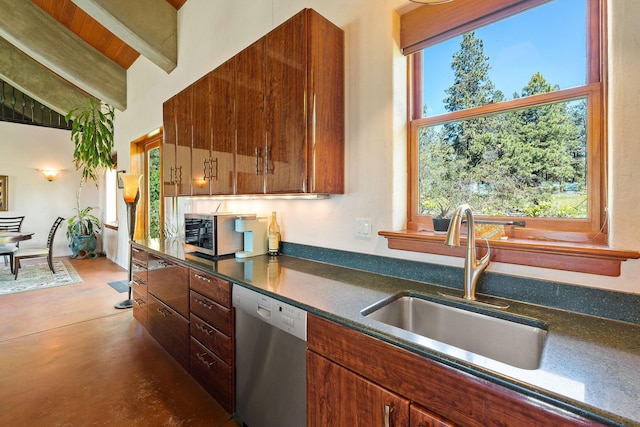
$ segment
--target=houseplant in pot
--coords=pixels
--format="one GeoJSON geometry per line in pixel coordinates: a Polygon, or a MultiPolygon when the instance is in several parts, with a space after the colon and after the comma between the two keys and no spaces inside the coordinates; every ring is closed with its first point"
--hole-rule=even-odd
{"type": "Polygon", "coordinates": [[[114,108],[95,99],[89,98],[86,105],[82,108],[71,110],[65,117],[67,121],[72,120],[71,139],[74,144],[74,163],[76,170],[80,170],[82,174],[76,196],[76,214],[67,220],[67,236],[72,253],[72,257],[94,257],[97,244],[97,236],[101,228],[101,223],[99,218],[91,213],[95,209],[91,207],[81,207],[81,192],[84,184],[89,180],[93,180],[97,184],[98,174],[107,168],[113,167],[112,153],[114,145],[114,108]]]}

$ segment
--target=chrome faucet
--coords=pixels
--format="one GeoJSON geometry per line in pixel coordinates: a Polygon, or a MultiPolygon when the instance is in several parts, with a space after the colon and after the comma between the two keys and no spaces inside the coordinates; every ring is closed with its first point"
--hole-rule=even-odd
{"type": "Polygon", "coordinates": [[[460,246],[460,230],[462,221],[462,217],[466,214],[467,226],[467,247],[464,265],[464,292],[461,296],[450,292],[441,292],[441,294],[448,296],[452,296],[474,302],[478,302],[484,304],[488,304],[495,307],[504,308],[509,306],[490,297],[480,297],[476,296],[476,285],[481,273],[487,268],[490,262],[490,248],[487,240],[487,252],[479,261],[477,258],[475,240],[475,227],[474,218],[471,207],[466,204],[462,204],[456,210],[449,227],[445,241],[445,244],[451,247],[456,247],[460,246]]]}

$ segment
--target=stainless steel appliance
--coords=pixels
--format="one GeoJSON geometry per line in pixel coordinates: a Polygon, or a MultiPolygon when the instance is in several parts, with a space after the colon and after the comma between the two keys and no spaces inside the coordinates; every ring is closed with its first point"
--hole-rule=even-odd
{"type": "Polygon", "coordinates": [[[300,427],[306,425],[306,327],[307,313],[303,310],[241,286],[233,284],[233,305],[236,309],[236,404],[235,419],[243,427],[300,427]]]}
{"type": "Polygon", "coordinates": [[[234,230],[236,214],[224,213],[201,214],[191,213],[185,213],[185,251],[199,252],[216,258],[223,255],[232,254],[243,249],[243,235],[234,230]]]}

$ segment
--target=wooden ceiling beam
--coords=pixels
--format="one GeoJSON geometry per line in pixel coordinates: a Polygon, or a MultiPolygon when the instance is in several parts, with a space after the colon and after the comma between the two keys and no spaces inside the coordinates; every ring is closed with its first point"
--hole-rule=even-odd
{"type": "MultiPolygon", "coordinates": [[[[59,23],[31,1],[0,0],[0,36],[47,68],[86,92],[122,111],[126,110],[126,70],[107,58],[59,23]]],[[[47,95],[47,102],[41,99],[42,104],[49,105],[53,103],[51,96],[47,95]]],[[[34,92],[28,88],[21,88],[27,93],[34,92]]]]}
{"type": "Polygon", "coordinates": [[[129,0],[72,0],[76,5],[127,44],[168,73],[177,67],[177,11],[165,0],[138,0],[134,2],[129,0]]]}
{"type": "Polygon", "coordinates": [[[0,37],[0,74],[4,80],[24,93],[62,115],[66,115],[71,110],[85,105],[90,95],[56,75],[5,40],[0,37]]]}

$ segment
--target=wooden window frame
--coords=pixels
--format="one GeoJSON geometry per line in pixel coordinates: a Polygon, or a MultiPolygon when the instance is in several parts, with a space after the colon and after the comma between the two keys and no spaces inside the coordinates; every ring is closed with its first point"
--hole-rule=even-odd
{"type": "MultiPolygon", "coordinates": [[[[588,219],[526,218],[527,228],[505,227],[508,240],[494,240],[490,242],[492,251],[491,260],[501,262],[613,276],[620,276],[620,262],[630,258],[640,258],[640,253],[633,251],[619,251],[608,247],[606,200],[607,169],[606,146],[606,33],[606,0],[587,0],[587,83],[582,86],[429,117],[422,118],[421,80],[422,76],[421,49],[494,21],[517,13],[540,4],[541,0],[488,0],[483,11],[463,12],[470,0],[460,0],[434,7],[429,15],[424,15],[430,6],[424,6],[409,13],[411,19],[402,19],[401,44],[407,57],[408,71],[408,166],[407,229],[399,232],[380,232],[388,241],[389,248],[453,256],[465,256],[462,248],[449,248],[444,245],[444,235],[433,231],[431,216],[418,214],[418,127],[433,125],[532,106],[584,97],[588,102],[588,124],[587,159],[589,202],[588,219]],[[442,26],[442,20],[448,17],[453,27],[442,26]],[[428,19],[437,20],[439,25],[429,25],[428,19]],[[468,16],[461,17],[460,12],[468,16]]],[[[512,217],[479,217],[484,219],[513,221],[512,217]]],[[[487,244],[479,242],[481,248],[487,244]]]]}

